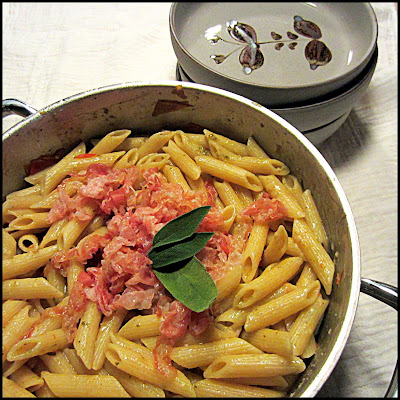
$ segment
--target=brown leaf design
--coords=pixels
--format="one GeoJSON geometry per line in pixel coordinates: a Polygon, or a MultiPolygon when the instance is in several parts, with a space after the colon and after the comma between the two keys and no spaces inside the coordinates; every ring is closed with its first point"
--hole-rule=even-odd
{"type": "Polygon", "coordinates": [[[318,40],[311,40],[307,45],[305,49],[305,56],[310,65],[310,68],[313,70],[317,69],[319,66],[323,66],[330,62],[332,58],[332,54],[328,47],[322,42],[318,40]]]}
{"type": "Polygon", "coordinates": [[[240,64],[244,67],[242,71],[246,74],[250,74],[254,70],[258,69],[263,65],[264,61],[264,57],[262,53],[256,45],[256,47],[252,46],[246,46],[242,51],[239,56],[239,60],[240,64]]]}
{"type": "Polygon", "coordinates": [[[298,33],[306,37],[314,39],[318,39],[322,37],[322,34],[320,29],[318,25],[313,22],[305,20],[301,17],[299,16],[295,16],[294,19],[294,30],[298,33]]]}
{"type": "Polygon", "coordinates": [[[242,23],[235,21],[231,21],[227,23],[227,28],[228,32],[232,38],[242,43],[247,43],[256,42],[257,40],[257,36],[255,31],[254,28],[247,24],[242,23]]]}
{"type": "Polygon", "coordinates": [[[299,36],[289,31],[287,33],[288,38],[294,40],[296,40],[298,37],[299,36]]]}
{"type": "Polygon", "coordinates": [[[214,54],[209,57],[214,60],[216,64],[221,64],[224,60],[225,62],[226,56],[222,55],[216,55],[214,54]]]}
{"type": "Polygon", "coordinates": [[[274,40],[278,40],[282,39],[282,36],[279,34],[275,32],[271,32],[271,36],[274,40]]]}
{"type": "Polygon", "coordinates": [[[290,42],[288,46],[290,50],[294,50],[298,43],[296,42],[292,42],[291,44],[290,42]]]}
{"type": "Polygon", "coordinates": [[[284,43],[280,43],[282,42],[275,44],[275,49],[279,51],[284,45],[284,43]]]}

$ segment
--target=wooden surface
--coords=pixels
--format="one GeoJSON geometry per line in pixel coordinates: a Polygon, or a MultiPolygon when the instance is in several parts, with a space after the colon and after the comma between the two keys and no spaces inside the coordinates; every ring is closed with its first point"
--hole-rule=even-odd
{"type": "MultiPolygon", "coordinates": [[[[93,88],[130,81],[175,80],[176,59],[170,40],[168,22],[170,3],[3,3],[3,98],[17,98],[38,109],[71,95],[93,88]]],[[[372,3],[377,16],[379,27],[379,60],[370,87],[353,109],[343,126],[321,146],[320,150],[334,170],[347,195],[355,217],[361,246],[362,276],[397,286],[398,261],[397,256],[398,241],[397,198],[398,167],[397,150],[397,115],[398,111],[397,76],[397,11],[394,3],[372,3]]],[[[391,377],[397,357],[397,312],[365,294],[361,294],[353,328],[343,353],[333,373],[320,392],[318,397],[383,397],[391,377]]],[[[22,119],[11,115],[3,121],[3,131],[22,119]]]]}

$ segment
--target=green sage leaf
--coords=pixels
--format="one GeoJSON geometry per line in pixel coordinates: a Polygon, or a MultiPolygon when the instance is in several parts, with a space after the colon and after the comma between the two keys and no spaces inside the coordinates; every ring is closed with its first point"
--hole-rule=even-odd
{"type": "Polygon", "coordinates": [[[170,221],[156,233],[153,239],[152,249],[154,248],[181,241],[193,235],[193,234],[211,208],[211,206],[202,206],[188,212],[170,221]]]}
{"type": "Polygon", "coordinates": [[[194,256],[192,258],[184,260],[165,269],[154,270],[155,274],[161,282],[174,298],[182,302],[187,307],[193,311],[200,312],[209,308],[218,295],[218,291],[214,281],[202,263],[194,256]]]}
{"type": "Polygon", "coordinates": [[[156,270],[172,264],[175,264],[179,262],[190,258],[195,255],[204,247],[214,234],[214,232],[199,232],[179,242],[168,245],[153,247],[149,250],[148,256],[152,261],[152,268],[156,270]]]}

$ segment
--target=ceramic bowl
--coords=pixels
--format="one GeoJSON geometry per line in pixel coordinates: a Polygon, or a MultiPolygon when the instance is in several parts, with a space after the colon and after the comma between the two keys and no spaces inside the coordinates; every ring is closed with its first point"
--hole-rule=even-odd
{"type": "Polygon", "coordinates": [[[322,3],[269,3],[179,2],[172,4],[170,12],[170,31],[172,44],[179,63],[186,72],[195,82],[222,88],[249,98],[270,108],[285,108],[315,99],[342,88],[353,80],[364,70],[376,48],[378,30],[376,17],[370,3],[344,3],[340,2],[322,3]]]}
{"type": "MultiPolygon", "coordinates": [[[[378,47],[374,52],[373,56],[368,64],[358,77],[348,84],[341,90],[336,91],[331,95],[324,96],[315,102],[304,103],[303,105],[284,108],[271,108],[264,104],[262,104],[289,122],[305,135],[313,144],[318,146],[335,132],[345,121],[350,112],[359,99],[366,91],[370,83],[376,67],[378,58],[378,47]]],[[[177,66],[177,79],[188,82],[194,82],[179,64],[177,66]]]]}

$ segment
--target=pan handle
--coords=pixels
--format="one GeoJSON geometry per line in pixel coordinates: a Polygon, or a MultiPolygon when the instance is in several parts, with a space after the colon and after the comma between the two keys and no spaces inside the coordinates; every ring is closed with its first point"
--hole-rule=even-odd
{"type": "MultiPolygon", "coordinates": [[[[361,278],[361,286],[360,288],[361,292],[369,295],[379,300],[392,307],[396,310],[398,310],[398,290],[396,287],[380,282],[365,278],[361,278]]],[[[397,363],[388,389],[384,397],[398,397],[398,363],[397,363]]]]}
{"type": "Polygon", "coordinates": [[[6,99],[2,100],[2,118],[3,118],[9,115],[18,115],[23,117],[27,117],[37,112],[37,110],[29,105],[17,99],[6,99]]]}

